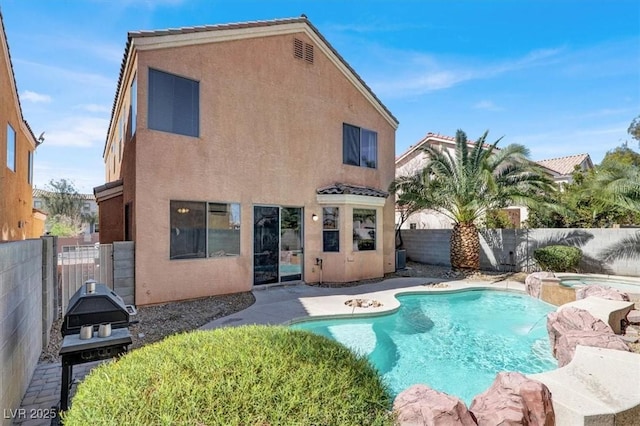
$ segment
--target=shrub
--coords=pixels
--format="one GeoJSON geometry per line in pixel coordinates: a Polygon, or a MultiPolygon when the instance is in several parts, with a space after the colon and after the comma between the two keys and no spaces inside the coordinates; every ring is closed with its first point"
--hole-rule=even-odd
{"type": "Polygon", "coordinates": [[[64,425],[147,425],[154,424],[177,425],[266,425],[307,424],[340,425],[393,424],[390,415],[391,397],[377,372],[364,357],[358,356],[337,342],[305,331],[265,326],[245,326],[207,331],[198,331],[171,336],[160,342],[132,351],[117,361],[103,364],[95,368],[78,387],[72,406],[63,416],[64,425]]]}
{"type": "Polygon", "coordinates": [[[582,251],[576,247],[554,245],[541,248],[535,250],[533,256],[542,269],[557,272],[576,272],[579,264],[582,258],[582,251]]]}

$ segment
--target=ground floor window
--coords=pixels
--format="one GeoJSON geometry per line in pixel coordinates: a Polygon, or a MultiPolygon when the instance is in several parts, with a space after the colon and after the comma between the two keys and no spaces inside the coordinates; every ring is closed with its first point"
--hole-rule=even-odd
{"type": "Polygon", "coordinates": [[[225,203],[186,201],[172,201],[170,203],[170,259],[204,258],[209,257],[220,257],[240,254],[240,205],[236,203],[225,203]]]}
{"type": "Polygon", "coordinates": [[[323,207],[323,252],[339,252],[339,207],[323,207]]]}
{"type": "Polygon", "coordinates": [[[359,209],[353,208],[353,247],[354,251],[359,251],[376,250],[376,240],[375,236],[376,232],[376,211],[373,209],[359,209]]]}

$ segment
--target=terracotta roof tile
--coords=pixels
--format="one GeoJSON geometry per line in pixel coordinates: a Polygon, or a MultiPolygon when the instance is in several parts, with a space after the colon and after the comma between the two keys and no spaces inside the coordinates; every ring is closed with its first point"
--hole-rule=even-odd
{"type": "Polygon", "coordinates": [[[588,165],[593,168],[589,154],[584,153],[575,155],[556,158],[548,159],[537,161],[537,163],[547,168],[557,172],[563,175],[570,175],[574,171],[575,167],[580,165],[586,160],[588,160],[588,165]]]}
{"type": "Polygon", "coordinates": [[[325,187],[317,189],[317,194],[346,194],[377,197],[386,198],[389,194],[388,192],[378,189],[369,187],[340,183],[334,183],[336,184],[325,187]]]}

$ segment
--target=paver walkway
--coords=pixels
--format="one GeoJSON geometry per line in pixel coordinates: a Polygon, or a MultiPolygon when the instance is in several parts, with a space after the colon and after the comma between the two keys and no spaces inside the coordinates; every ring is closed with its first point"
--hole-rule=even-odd
{"type": "MultiPolygon", "coordinates": [[[[31,382],[23,398],[20,409],[14,413],[5,412],[5,417],[9,416],[13,418],[12,425],[31,426],[52,425],[52,418],[55,414],[55,408],[59,403],[60,399],[61,381],[61,362],[57,363],[39,363],[34,372],[31,382]]],[[[74,395],[77,383],[85,377],[92,368],[104,361],[97,361],[89,363],[76,365],[73,368],[73,374],[74,384],[71,389],[70,398],[74,395]]]]}

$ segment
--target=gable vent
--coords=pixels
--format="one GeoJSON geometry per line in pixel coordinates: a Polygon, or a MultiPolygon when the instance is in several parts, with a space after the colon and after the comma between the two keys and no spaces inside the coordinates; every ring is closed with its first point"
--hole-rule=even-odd
{"type": "Polygon", "coordinates": [[[303,54],[303,41],[298,39],[294,38],[294,57],[298,58],[299,59],[303,59],[304,55],[303,54]]]}
{"type": "Polygon", "coordinates": [[[303,60],[308,63],[313,64],[314,60],[314,45],[304,42],[300,39],[294,38],[293,51],[295,58],[303,60]]]}
{"type": "Polygon", "coordinates": [[[305,43],[305,45],[304,60],[308,62],[309,63],[313,63],[314,59],[314,49],[313,45],[305,43]]]}

